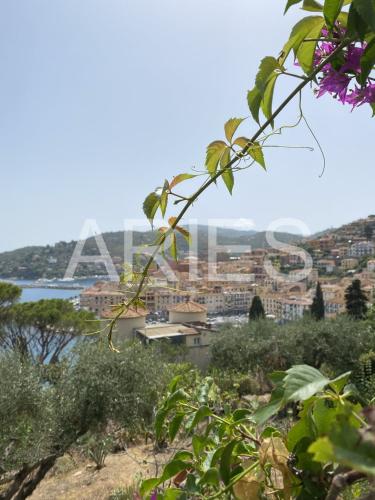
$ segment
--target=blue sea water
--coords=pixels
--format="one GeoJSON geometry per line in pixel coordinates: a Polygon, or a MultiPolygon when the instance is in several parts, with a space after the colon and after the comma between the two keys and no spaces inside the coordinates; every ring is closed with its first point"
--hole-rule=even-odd
{"type": "MultiPolygon", "coordinates": [[[[78,297],[82,290],[82,289],[47,288],[41,286],[41,287],[36,286],[32,288],[22,288],[22,294],[19,302],[26,302],[37,301],[43,299],[65,299],[67,300],[73,298],[78,297]]],[[[98,280],[95,278],[89,278],[85,279],[78,279],[70,282],[54,281],[52,286],[82,286],[84,289],[90,286],[98,280]]],[[[24,285],[35,285],[35,281],[27,280],[6,280],[22,287],[24,285]]]]}

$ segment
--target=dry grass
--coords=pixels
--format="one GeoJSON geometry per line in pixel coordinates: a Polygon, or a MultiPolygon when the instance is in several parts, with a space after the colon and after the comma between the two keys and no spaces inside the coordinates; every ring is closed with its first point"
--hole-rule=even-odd
{"type": "Polygon", "coordinates": [[[74,500],[84,498],[92,500],[106,500],[114,490],[123,487],[133,484],[139,477],[149,477],[157,474],[162,466],[169,458],[173,450],[155,454],[152,445],[140,445],[132,447],[127,451],[116,454],[109,454],[105,462],[105,467],[97,472],[93,464],[80,462],[76,466],[68,456],[63,457],[51,473],[43,480],[30,498],[34,500],[74,500]]]}

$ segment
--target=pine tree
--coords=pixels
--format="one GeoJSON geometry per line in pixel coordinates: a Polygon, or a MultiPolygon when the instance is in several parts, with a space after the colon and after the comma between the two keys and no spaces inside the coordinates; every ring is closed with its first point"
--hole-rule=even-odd
{"type": "Polygon", "coordinates": [[[255,295],[252,301],[252,303],[249,312],[249,321],[254,320],[264,319],[265,317],[265,313],[262,302],[259,296],[255,295]]]}
{"type": "Polygon", "coordinates": [[[361,280],[356,279],[348,287],[345,292],[346,310],[348,314],[355,319],[362,319],[366,316],[367,310],[367,298],[363,291],[361,287],[361,280]]]}
{"type": "Polygon", "coordinates": [[[315,296],[312,303],[311,309],[310,311],[313,318],[317,320],[321,320],[324,319],[325,315],[325,306],[323,297],[323,293],[319,281],[317,284],[315,296]]]}

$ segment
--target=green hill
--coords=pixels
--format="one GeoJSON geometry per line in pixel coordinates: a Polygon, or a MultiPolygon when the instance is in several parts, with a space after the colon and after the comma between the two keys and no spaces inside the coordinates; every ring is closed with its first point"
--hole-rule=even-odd
{"type": "MultiPolygon", "coordinates": [[[[27,279],[50,278],[62,278],[68,265],[76,245],[77,241],[65,242],[61,241],[54,245],[25,247],[11,251],[0,253],[0,277],[5,278],[27,279]]],[[[265,232],[257,232],[250,230],[241,230],[226,228],[217,228],[217,240],[219,245],[248,245],[253,249],[267,247],[265,232]]],[[[124,258],[124,244],[125,238],[131,238],[130,232],[119,231],[103,233],[103,237],[109,252],[116,265],[121,266],[124,258]]],[[[197,226],[198,255],[203,258],[207,256],[208,236],[209,230],[208,226],[197,226]]],[[[76,276],[89,276],[105,274],[105,267],[101,264],[80,264],[76,271],[76,276]]],[[[152,244],[155,238],[155,232],[151,231],[134,232],[132,236],[134,244],[138,246],[152,244]]],[[[92,236],[85,242],[84,255],[98,255],[98,250],[95,240],[92,236]]],[[[287,233],[276,233],[275,237],[282,242],[289,243],[301,239],[298,235],[287,233]]],[[[188,249],[187,243],[183,238],[179,238],[179,248],[182,256],[188,249]]]]}

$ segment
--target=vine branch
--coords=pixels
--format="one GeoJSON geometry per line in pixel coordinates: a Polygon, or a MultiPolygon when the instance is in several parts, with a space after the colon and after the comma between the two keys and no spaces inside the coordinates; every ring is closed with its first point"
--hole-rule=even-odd
{"type": "MultiPolygon", "coordinates": [[[[117,321],[123,313],[135,304],[141,293],[145,285],[151,265],[168,237],[172,234],[188,210],[203,193],[227,170],[234,166],[238,160],[238,156],[234,156],[228,163],[208,178],[196,192],[192,196],[187,199],[185,204],[170,226],[167,231],[161,234],[154,249],[145,265],[134,297],[127,303],[123,303],[120,307],[118,312],[107,326],[108,330],[108,338],[110,347],[115,350],[112,341],[112,333],[117,321]]],[[[258,129],[238,155],[246,155],[248,150],[268,127],[272,125],[275,119],[294,98],[320,73],[326,64],[327,64],[350,43],[351,39],[345,37],[341,42],[309,75],[305,77],[277,108],[267,120],[258,129]]]]}

